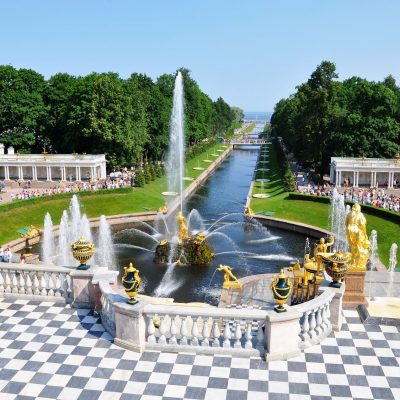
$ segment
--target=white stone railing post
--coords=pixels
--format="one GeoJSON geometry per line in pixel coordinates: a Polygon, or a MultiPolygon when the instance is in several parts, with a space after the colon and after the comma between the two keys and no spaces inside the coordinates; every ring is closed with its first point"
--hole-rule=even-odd
{"type": "MultiPolygon", "coordinates": [[[[138,352],[143,352],[146,347],[146,323],[143,311],[147,303],[140,301],[139,303],[133,306],[125,303],[114,303],[115,314],[116,336],[114,340],[114,343],[124,348],[138,352]]],[[[161,319],[161,325],[165,322],[161,319]]]]}
{"type": "Polygon", "coordinates": [[[267,356],[266,355],[267,360],[283,360],[296,356],[301,352],[299,348],[300,321],[301,313],[291,307],[286,307],[287,312],[279,313],[271,312],[267,314],[265,328],[267,356]]]}
{"type": "Polygon", "coordinates": [[[325,323],[329,320],[331,324],[334,331],[340,331],[342,326],[343,320],[343,298],[345,291],[345,282],[343,282],[340,288],[334,288],[327,286],[321,286],[319,289],[319,293],[321,294],[327,291],[334,293],[334,297],[333,297],[329,307],[327,307],[325,311],[326,313],[325,323]]]}

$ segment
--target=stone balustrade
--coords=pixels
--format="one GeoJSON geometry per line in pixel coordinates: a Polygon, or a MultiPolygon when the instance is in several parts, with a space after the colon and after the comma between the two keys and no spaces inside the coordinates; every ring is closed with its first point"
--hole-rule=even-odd
{"type": "Polygon", "coordinates": [[[70,302],[72,290],[71,287],[71,279],[70,274],[72,269],[54,266],[45,266],[29,264],[22,265],[6,263],[0,263],[0,297],[9,296],[42,300],[63,301],[70,302]]]}
{"type": "Polygon", "coordinates": [[[292,308],[301,313],[300,322],[301,331],[299,334],[300,341],[299,346],[302,350],[313,345],[321,342],[325,337],[329,335],[332,330],[332,326],[330,316],[330,304],[336,292],[329,290],[324,290],[321,295],[309,301],[292,307],[292,308]]]}
{"type": "Polygon", "coordinates": [[[201,306],[174,304],[150,304],[142,298],[135,306],[127,304],[127,298],[115,292],[110,286],[108,280],[100,278],[97,283],[101,293],[101,308],[100,313],[105,329],[115,337],[115,344],[128,349],[141,352],[147,350],[162,350],[174,352],[192,352],[200,354],[223,354],[247,357],[254,356],[265,356],[269,360],[288,359],[301,353],[305,348],[321,342],[332,330],[331,315],[341,315],[341,309],[332,313],[332,306],[341,307],[341,302],[332,303],[333,299],[339,296],[337,289],[325,287],[320,296],[300,305],[286,307],[287,312],[282,313],[249,307],[219,308],[208,306],[201,306]]]}
{"type": "Polygon", "coordinates": [[[148,305],[144,307],[143,313],[146,324],[146,349],[158,350],[163,349],[170,349],[170,351],[188,351],[206,354],[231,354],[245,356],[259,356],[264,354],[265,341],[264,337],[265,311],[253,309],[233,309],[209,307],[194,307],[167,305],[148,305]]]}

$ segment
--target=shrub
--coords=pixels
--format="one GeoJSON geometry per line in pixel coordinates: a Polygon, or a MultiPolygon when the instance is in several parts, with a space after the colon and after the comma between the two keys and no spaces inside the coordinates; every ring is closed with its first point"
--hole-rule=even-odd
{"type": "Polygon", "coordinates": [[[145,177],[144,173],[142,169],[140,169],[136,171],[134,182],[135,186],[140,187],[144,187],[145,183],[145,177]]]}

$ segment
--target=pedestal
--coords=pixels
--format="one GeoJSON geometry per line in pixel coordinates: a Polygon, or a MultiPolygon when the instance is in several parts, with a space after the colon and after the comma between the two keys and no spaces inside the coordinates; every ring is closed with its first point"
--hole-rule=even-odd
{"type": "Polygon", "coordinates": [[[241,293],[241,287],[233,288],[224,288],[224,286],[221,290],[221,294],[219,303],[218,307],[220,307],[224,308],[229,306],[233,304],[238,304],[240,303],[241,293]]]}
{"type": "Polygon", "coordinates": [[[287,312],[281,313],[273,313],[271,312],[267,314],[265,327],[266,349],[267,350],[266,357],[267,361],[280,360],[286,360],[296,356],[301,353],[299,346],[300,323],[301,313],[294,309],[285,305],[287,312]]]}
{"type": "Polygon", "coordinates": [[[318,291],[321,295],[324,291],[329,291],[335,294],[330,304],[330,319],[333,331],[340,331],[342,326],[343,320],[342,307],[343,309],[343,298],[345,291],[346,284],[343,282],[340,288],[335,288],[328,286],[328,281],[325,281],[318,291]]]}
{"type": "Polygon", "coordinates": [[[359,305],[363,304],[366,305],[367,303],[364,292],[365,275],[365,271],[348,271],[345,277],[345,292],[343,298],[343,303],[344,307],[351,308],[355,308],[359,305]]]}

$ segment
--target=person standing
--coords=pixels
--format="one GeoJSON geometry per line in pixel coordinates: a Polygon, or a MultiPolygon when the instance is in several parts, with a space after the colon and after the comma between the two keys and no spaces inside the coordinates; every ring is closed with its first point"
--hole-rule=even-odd
{"type": "Polygon", "coordinates": [[[4,262],[12,263],[11,262],[12,258],[12,254],[9,246],[8,246],[5,251],[4,254],[3,258],[4,262]]]}
{"type": "Polygon", "coordinates": [[[3,262],[4,260],[4,250],[2,246],[0,246],[0,262],[3,262]]]}

